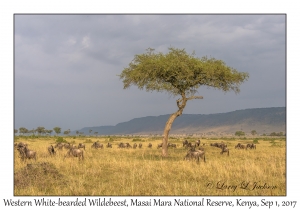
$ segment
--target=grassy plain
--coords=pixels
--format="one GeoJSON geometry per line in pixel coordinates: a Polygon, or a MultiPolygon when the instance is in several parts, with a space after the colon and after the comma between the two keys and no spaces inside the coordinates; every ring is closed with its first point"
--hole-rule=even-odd
{"type": "MultiPolygon", "coordinates": [[[[238,143],[252,143],[254,139],[201,139],[201,145],[205,142],[206,162],[184,161],[187,150],[181,146],[183,139],[170,138],[168,142],[177,143],[177,148],[168,149],[169,155],[166,159],[161,157],[161,149],[157,149],[157,145],[161,142],[161,138],[137,138],[117,137],[113,138],[91,137],[63,137],[66,141],[76,144],[85,143],[84,160],[80,162],[77,158],[71,157],[63,159],[68,150],[57,151],[56,155],[52,157],[48,154],[47,147],[54,144],[58,137],[41,137],[37,138],[25,137],[16,137],[14,142],[23,142],[28,143],[30,149],[37,152],[37,161],[31,160],[21,161],[17,150],[15,150],[14,167],[14,196],[26,196],[30,195],[39,196],[57,195],[74,196],[135,196],[142,195],[155,196],[166,195],[173,196],[220,195],[224,196],[229,195],[277,195],[282,196],[286,195],[286,143],[285,138],[279,139],[257,139],[257,149],[240,150],[233,147],[238,143]],[[222,141],[227,144],[231,155],[220,154],[220,149],[209,145],[213,143],[222,141]],[[135,149],[121,149],[116,147],[120,142],[129,143],[142,143],[144,147],[135,149]],[[105,145],[109,142],[113,144],[113,148],[91,149],[92,142],[99,141],[105,145]],[[153,145],[153,149],[146,148],[150,141],[153,145]]],[[[197,140],[190,137],[189,141],[193,142],[197,140]]]]}

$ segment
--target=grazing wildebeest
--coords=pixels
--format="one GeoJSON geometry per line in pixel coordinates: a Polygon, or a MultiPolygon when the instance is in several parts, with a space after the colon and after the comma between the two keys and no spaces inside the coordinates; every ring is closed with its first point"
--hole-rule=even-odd
{"type": "Polygon", "coordinates": [[[132,146],[128,143],[126,143],[125,146],[127,148],[132,148],[132,146]]]}
{"type": "Polygon", "coordinates": [[[62,143],[58,143],[53,147],[55,148],[59,148],[57,149],[62,150],[64,146],[64,144],[62,143]]]}
{"type": "Polygon", "coordinates": [[[256,144],[252,143],[250,147],[250,149],[256,149],[256,144]]]}
{"type": "Polygon", "coordinates": [[[126,143],[125,145],[122,141],[120,144],[119,142],[118,148],[126,148],[126,143]]]}
{"type": "Polygon", "coordinates": [[[229,148],[228,150],[227,146],[223,146],[221,149],[220,155],[221,154],[222,154],[226,152],[227,152],[228,157],[229,155],[229,148]]]}
{"type": "Polygon", "coordinates": [[[92,148],[98,149],[99,148],[103,149],[103,144],[97,141],[98,142],[94,142],[91,147],[92,148]]]}
{"type": "Polygon", "coordinates": [[[152,143],[149,143],[148,148],[152,148],[152,143]]]}
{"type": "Polygon", "coordinates": [[[53,145],[51,145],[47,148],[50,155],[55,155],[55,153],[56,153],[54,148],[53,145]]]}
{"type": "Polygon", "coordinates": [[[25,147],[19,147],[18,150],[20,153],[20,158],[24,161],[26,159],[35,159],[36,161],[36,152],[32,150],[30,150],[26,147],[28,146],[23,146],[25,147]]]}
{"type": "Polygon", "coordinates": [[[108,142],[107,144],[107,148],[112,148],[112,144],[108,142]]]}
{"type": "Polygon", "coordinates": [[[169,142],[167,147],[169,147],[176,148],[176,144],[170,143],[169,142]]]}
{"type": "Polygon", "coordinates": [[[222,142],[220,143],[211,143],[210,146],[214,146],[220,148],[225,147],[223,146],[227,147],[227,145],[222,142]]]}
{"type": "Polygon", "coordinates": [[[205,157],[205,152],[200,150],[196,150],[194,151],[188,151],[188,152],[185,157],[184,160],[189,160],[193,159],[197,160],[198,163],[200,160],[201,157],[205,163],[206,162],[205,157]]]}
{"type": "Polygon", "coordinates": [[[85,151],[85,144],[79,143],[78,147],[76,148],[80,149],[78,148],[83,148],[85,151]]]}
{"type": "Polygon", "coordinates": [[[235,148],[242,149],[246,149],[246,145],[239,143],[235,146],[235,148]]]}
{"type": "Polygon", "coordinates": [[[139,143],[139,148],[142,148],[142,143],[139,143]]]}
{"type": "Polygon", "coordinates": [[[65,154],[64,159],[67,157],[74,156],[72,157],[77,157],[82,160],[84,159],[83,151],[79,149],[74,148],[70,148],[66,155],[65,154]]]}
{"type": "Polygon", "coordinates": [[[256,146],[253,142],[252,144],[248,143],[246,146],[246,149],[249,149],[247,148],[252,149],[256,149],[256,146]]]}
{"type": "Polygon", "coordinates": [[[133,149],[136,149],[137,148],[137,144],[135,142],[133,145],[133,149]]]}

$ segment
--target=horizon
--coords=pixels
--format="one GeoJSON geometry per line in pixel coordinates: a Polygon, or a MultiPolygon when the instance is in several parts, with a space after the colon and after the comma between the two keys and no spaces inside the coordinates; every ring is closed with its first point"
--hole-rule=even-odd
{"type": "MultiPolygon", "coordinates": [[[[118,125],[119,124],[126,123],[133,120],[138,119],[150,117],[154,117],[167,116],[171,114],[161,114],[163,115],[158,115],[144,116],[133,118],[126,121],[118,122],[117,124],[113,125],[99,125],[89,126],[85,126],[79,129],[71,130],[70,133],[71,133],[88,128],[92,128],[107,127],[114,127],[118,125]]],[[[242,109],[231,111],[219,113],[201,114],[194,114],[184,113],[181,115],[210,115],[221,114],[225,114],[237,111],[249,110],[254,109],[263,109],[280,108],[286,108],[286,106],[282,106],[284,107],[270,107],[254,108],[250,108],[242,109]]],[[[179,118],[180,118],[180,116],[176,118],[174,122],[176,122],[176,119],[179,118]]],[[[19,128],[14,128],[18,130],[18,134],[19,132],[19,128]]],[[[62,128],[62,134],[64,130],[62,128]]],[[[27,127],[23,126],[21,127],[25,127],[25,128],[27,127]]],[[[29,130],[31,129],[26,128],[29,130]]],[[[59,126],[58,126],[56,127],[61,127],[59,126]]],[[[47,129],[46,126],[45,129],[47,129]]]]}

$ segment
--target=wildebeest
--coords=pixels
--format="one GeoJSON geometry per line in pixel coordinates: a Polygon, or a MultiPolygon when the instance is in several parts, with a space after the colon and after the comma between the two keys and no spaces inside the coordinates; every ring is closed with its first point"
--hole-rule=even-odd
{"type": "Polygon", "coordinates": [[[148,146],[148,148],[152,148],[152,143],[149,143],[148,146]]]}
{"type": "Polygon", "coordinates": [[[160,143],[159,145],[158,143],[157,149],[161,148],[163,144],[164,143],[160,143]]]}
{"type": "Polygon", "coordinates": [[[94,142],[91,147],[92,148],[98,149],[99,148],[103,149],[103,144],[97,141],[98,142],[94,142]]]}
{"type": "Polygon", "coordinates": [[[125,144],[122,142],[118,144],[118,148],[125,148],[126,146],[126,144],[125,144]]]}
{"type": "Polygon", "coordinates": [[[254,143],[250,144],[250,143],[246,145],[246,149],[249,149],[247,148],[252,149],[256,149],[256,145],[254,143]]]}
{"type": "Polygon", "coordinates": [[[28,146],[23,146],[25,147],[19,147],[18,150],[20,153],[20,158],[24,161],[26,159],[35,159],[36,161],[36,152],[32,150],[30,150],[26,147],[28,146]]]}
{"type": "Polygon", "coordinates": [[[142,148],[142,143],[139,143],[139,148],[142,148]]]}
{"type": "Polygon", "coordinates": [[[239,143],[235,146],[235,149],[246,149],[246,145],[239,143]]]}
{"type": "Polygon", "coordinates": [[[226,147],[228,146],[223,146],[221,149],[220,155],[221,154],[222,154],[227,152],[228,157],[229,155],[229,148],[226,147]]]}
{"type": "Polygon", "coordinates": [[[176,144],[170,143],[168,143],[168,147],[176,148],[176,144]]]}
{"type": "Polygon", "coordinates": [[[190,160],[194,159],[198,161],[196,162],[199,162],[201,157],[205,163],[206,162],[205,157],[205,152],[200,150],[191,151],[191,150],[189,151],[188,152],[185,157],[184,160],[190,160]]]}
{"type": "Polygon", "coordinates": [[[27,143],[20,142],[19,143],[15,143],[14,145],[18,150],[18,148],[22,148],[29,145],[25,144],[27,143]]]}
{"type": "Polygon", "coordinates": [[[188,140],[184,140],[183,143],[183,147],[187,147],[188,143],[189,144],[188,140]]]}
{"type": "Polygon", "coordinates": [[[223,146],[227,147],[227,145],[222,142],[220,143],[211,143],[210,146],[214,146],[220,148],[225,147],[223,146]]]}
{"type": "Polygon", "coordinates": [[[108,148],[112,148],[112,144],[108,142],[106,147],[108,148]]]}
{"type": "Polygon", "coordinates": [[[85,151],[85,144],[79,143],[78,147],[76,148],[80,149],[78,148],[83,148],[85,151]]]}
{"type": "Polygon", "coordinates": [[[118,146],[118,148],[132,148],[132,147],[129,143],[125,143],[121,142],[118,146]]]}
{"type": "Polygon", "coordinates": [[[136,149],[137,148],[137,144],[135,142],[133,145],[133,149],[136,149]]]}
{"type": "Polygon", "coordinates": [[[59,148],[57,149],[62,150],[64,146],[64,144],[62,143],[58,143],[53,147],[55,148],[59,148]]]}
{"type": "Polygon", "coordinates": [[[190,142],[187,141],[189,140],[184,140],[182,144],[182,146],[186,148],[193,147],[194,145],[190,142]]]}
{"type": "Polygon", "coordinates": [[[198,146],[199,148],[200,144],[200,140],[198,140],[195,142],[196,146],[198,146]]]}
{"type": "Polygon", "coordinates": [[[126,143],[125,146],[127,148],[132,148],[132,146],[128,143],[126,143]]]}
{"type": "Polygon", "coordinates": [[[55,155],[56,152],[53,146],[54,145],[50,145],[47,149],[50,155],[55,155]]]}
{"type": "Polygon", "coordinates": [[[84,159],[83,151],[79,149],[74,148],[70,148],[66,155],[65,154],[64,158],[74,156],[72,157],[77,157],[82,160],[84,159]]]}

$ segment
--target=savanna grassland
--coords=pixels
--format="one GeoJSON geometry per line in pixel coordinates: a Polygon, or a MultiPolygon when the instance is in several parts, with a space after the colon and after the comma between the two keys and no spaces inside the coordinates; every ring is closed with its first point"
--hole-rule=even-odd
{"type": "MultiPolygon", "coordinates": [[[[47,146],[56,144],[57,137],[24,137],[16,136],[15,142],[24,142],[28,144],[28,148],[37,152],[37,160],[30,160],[22,161],[19,157],[19,152],[14,149],[14,196],[21,196],[33,195],[38,196],[56,195],[77,196],[106,196],[122,195],[127,196],[136,195],[168,195],[172,196],[215,195],[278,195],[282,196],[286,195],[286,138],[277,139],[255,138],[257,149],[234,149],[237,143],[247,144],[252,143],[254,139],[201,139],[201,146],[204,142],[206,162],[186,161],[184,158],[188,150],[182,146],[183,138],[172,138],[168,141],[176,144],[178,148],[168,148],[168,157],[161,158],[161,148],[157,150],[157,145],[161,142],[161,138],[121,137],[62,137],[68,142],[75,144],[84,143],[86,147],[84,151],[84,160],[82,161],[75,157],[68,157],[64,159],[67,149],[57,150],[55,156],[50,156],[47,150],[47,146]],[[220,153],[221,149],[209,144],[222,141],[229,146],[229,155],[220,153]],[[117,148],[119,142],[143,144],[143,148],[117,148]],[[92,143],[98,141],[104,144],[104,149],[97,149],[91,148],[92,143]],[[105,147],[108,142],[112,143],[112,148],[105,147]],[[150,143],[154,144],[152,149],[146,147],[150,143]]],[[[194,142],[198,139],[189,138],[189,142],[194,142]]]]}

